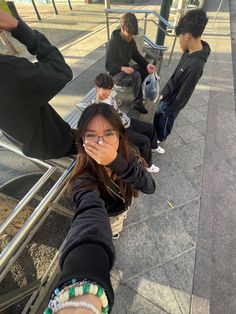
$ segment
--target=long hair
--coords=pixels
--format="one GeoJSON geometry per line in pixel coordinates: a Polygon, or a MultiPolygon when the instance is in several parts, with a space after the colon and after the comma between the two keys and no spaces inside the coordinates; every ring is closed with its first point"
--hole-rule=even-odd
{"type": "Polygon", "coordinates": [[[120,27],[126,29],[127,32],[131,35],[137,35],[138,33],[138,22],[136,16],[132,13],[128,12],[121,16],[120,21],[120,27]]]}
{"type": "MultiPolygon", "coordinates": [[[[79,120],[78,124],[77,139],[76,137],[78,154],[77,157],[77,161],[73,171],[70,180],[70,184],[79,177],[85,178],[84,182],[86,182],[81,186],[79,186],[78,190],[82,190],[86,188],[91,187],[97,186],[99,190],[103,195],[105,193],[112,194],[106,186],[106,182],[110,179],[104,166],[99,164],[86,153],[83,146],[83,138],[87,128],[87,126],[92,119],[97,116],[101,116],[102,117],[109,122],[109,123],[118,134],[119,136],[119,142],[118,153],[127,161],[135,157],[134,153],[129,147],[127,141],[126,134],[126,130],[122,124],[119,116],[115,109],[113,109],[109,104],[101,103],[95,103],[87,107],[83,112],[79,120]]],[[[118,180],[118,184],[121,192],[125,200],[127,205],[131,204],[132,199],[133,195],[135,198],[138,194],[137,190],[133,188],[130,184],[118,180]]]]}

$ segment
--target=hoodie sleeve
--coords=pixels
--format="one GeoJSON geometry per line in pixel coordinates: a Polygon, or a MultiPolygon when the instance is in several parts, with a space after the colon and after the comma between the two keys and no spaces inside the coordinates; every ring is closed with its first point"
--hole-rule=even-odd
{"type": "Polygon", "coordinates": [[[202,74],[203,73],[198,71],[200,70],[194,69],[187,74],[181,87],[171,106],[168,106],[164,113],[165,116],[170,115],[176,113],[177,113],[186,105],[192,94],[202,74]]]}
{"type": "Polygon", "coordinates": [[[85,279],[94,281],[102,286],[105,290],[108,297],[110,307],[112,306],[114,299],[114,295],[110,280],[110,271],[114,263],[115,255],[110,224],[106,209],[103,201],[100,197],[100,193],[96,187],[83,189],[82,191],[78,191],[78,188],[83,182],[79,179],[74,181],[73,188],[73,194],[75,205],[75,213],[70,230],[65,241],[59,261],[62,272],[57,286],[71,279],[83,280],[85,279]]]}
{"type": "Polygon", "coordinates": [[[134,160],[129,162],[126,161],[118,154],[116,158],[112,163],[108,165],[109,168],[114,171],[119,179],[122,180],[127,183],[130,184],[136,189],[146,194],[153,194],[155,191],[155,183],[150,173],[146,171],[143,166],[138,160],[134,160]]]}
{"type": "Polygon", "coordinates": [[[148,63],[145,58],[141,55],[137,48],[136,42],[133,39],[132,41],[132,58],[137,64],[146,69],[146,68],[148,64],[148,63]]]}
{"type": "Polygon", "coordinates": [[[22,43],[32,55],[36,55],[38,62],[33,63],[28,60],[24,58],[18,58],[21,62],[23,68],[31,74],[31,83],[37,91],[43,91],[43,96],[49,100],[62,89],[63,86],[72,79],[72,72],[69,66],[65,62],[64,58],[60,52],[56,47],[52,46],[45,36],[39,32],[35,30],[33,30],[28,26],[20,19],[17,28],[12,32],[12,36],[22,43]]]}
{"type": "Polygon", "coordinates": [[[117,52],[117,46],[116,39],[111,38],[108,44],[106,55],[105,65],[106,69],[109,73],[109,74],[113,75],[117,73],[121,72],[121,66],[114,61],[118,59],[116,58],[117,52]]]}

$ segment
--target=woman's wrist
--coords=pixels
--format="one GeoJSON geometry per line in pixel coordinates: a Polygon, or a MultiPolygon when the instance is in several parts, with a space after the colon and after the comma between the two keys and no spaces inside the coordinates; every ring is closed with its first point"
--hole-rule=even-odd
{"type": "MultiPolygon", "coordinates": [[[[96,296],[92,294],[88,294],[86,295],[78,296],[70,299],[70,301],[75,302],[85,302],[89,304],[92,304],[101,314],[101,304],[100,299],[96,296]]],[[[65,308],[57,312],[57,314],[76,314],[78,313],[78,309],[76,308],[65,308]]],[[[80,309],[79,313],[84,314],[91,314],[91,310],[84,308],[80,308],[80,309]]]]}

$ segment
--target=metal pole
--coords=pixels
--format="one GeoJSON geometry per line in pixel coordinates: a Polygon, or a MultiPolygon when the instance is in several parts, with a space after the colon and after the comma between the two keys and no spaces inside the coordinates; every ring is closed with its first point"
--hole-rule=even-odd
{"type": "Polygon", "coordinates": [[[72,10],[72,7],[71,2],[72,1],[68,0],[69,9],[72,10]]]}
{"type": "Polygon", "coordinates": [[[174,24],[174,26],[176,26],[180,17],[183,16],[185,10],[186,4],[186,0],[179,0],[178,5],[178,6],[175,19],[174,24]]]}
{"type": "Polygon", "coordinates": [[[147,25],[147,15],[149,14],[145,13],[145,17],[144,26],[144,35],[146,35],[147,25]]]}
{"type": "MultiPolygon", "coordinates": [[[[164,45],[165,37],[165,31],[167,27],[165,23],[163,23],[160,19],[159,21],[159,25],[156,40],[156,44],[160,45],[164,45]]],[[[160,9],[160,14],[167,22],[169,19],[170,9],[172,4],[172,0],[162,0],[161,11],[160,9]]]]}
{"type": "Polygon", "coordinates": [[[110,0],[105,0],[105,9],[110,9],[111,5],[110,7],[110,0]]]}
{"type": "Polygon", "coordinates": [[[58,15],[58,12],[56,7],[55,2],[56,1],[52,0],[52,2],[55,14],[58,15]]]}
{"type": "Polygon", "coordinates": [[[40,22],[41,18],[41,17],[38,11],[35,3],[34,0],[31,0],[33,6],[37,17],[40,22]]]}
{"type": "Polygon", "coordinates": [[[10,264],[9,261],[14,255],[19,248],[21,244],[29,234],[33,227],[40,219],[45,212],[48,204],[58,193],[64,184],[67,180],[76,162],[74,160],[69,168],[65,171],[47,194],[24,224],[23,226],[13,238],[0,255],[0,273],[3,271],[4,267],[7,263],[10,264]]]}
{"type": "Polygon", "coordinates": [[[213,26],[218,15],[224,0],[221,0],[221,1],[217,10],[216,14],[212,23],[212,27],[213,26]]]}
{"type": "Polygon", "coordinates": [[[57,168],[58,167],[51,166],[47,171],[40,179],[30,190],[21,200],[18,204],[6,219],[0,226],[0,236],[14,219],[21,211],[26,205],[33,197],[36,192],[40,189],[52,174],[57,168]]]}
{"type": "Polygon", "coordinates": [[[108,14],[110,13],[106,12],[106,20],[107,34],[108,42],[110,38],[110,36],[109,23],[109,19],[108,14]]]}

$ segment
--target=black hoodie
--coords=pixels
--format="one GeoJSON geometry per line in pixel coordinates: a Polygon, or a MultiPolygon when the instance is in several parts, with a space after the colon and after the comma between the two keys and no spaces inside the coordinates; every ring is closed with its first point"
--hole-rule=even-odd
{"type": "Polygon", "coordinates": [[[65,62],[63,56],[57,48],[52,46],[44,35],[37,31],[33,30],[29,27],[20,19],[17,28],[12,32],[12,36],[25,45],[30,53],[37,56],[38,62],[33,63],[24,58],[0,54],[0,129],[18,141],[23,144],[23,153],[28,156],[42,159],[57,158],[64,156],[69,151],[73,140],[70,128],[48,103],[63,87],[64,85],[72,79],[72,71],[65,62]]]}
{"type": "Polygon", "coordinates": [[[130,42],[129,42],[122,37],[120,33],[122,29],[118,29],[113,31],[112,35],[107,48],[105,66],[110,75],[114,75],[120,72],[121,72],[121,67],[124,66],[129,66],[129,63],[132,59],[138,64],[142,67],[145,68],[147,67],[148,63],[145,59],[139,52],[136,43],[133,38],[130,42]]]}
{"type": "Polygon", "coordinates": [[[161,93],[163,100],[168,102],[169,104],[164,114],[167,115],[173,114],[177,114],[187,103],[192,94],[195,87],[198,81],[202,75],[204,66],[207,60],[211,50],[207,42],[202,41],[203,48],[202,50],[191,53],[187,51],[184,52],[174,72],[169,80],[164,87],[161,93]]]}

